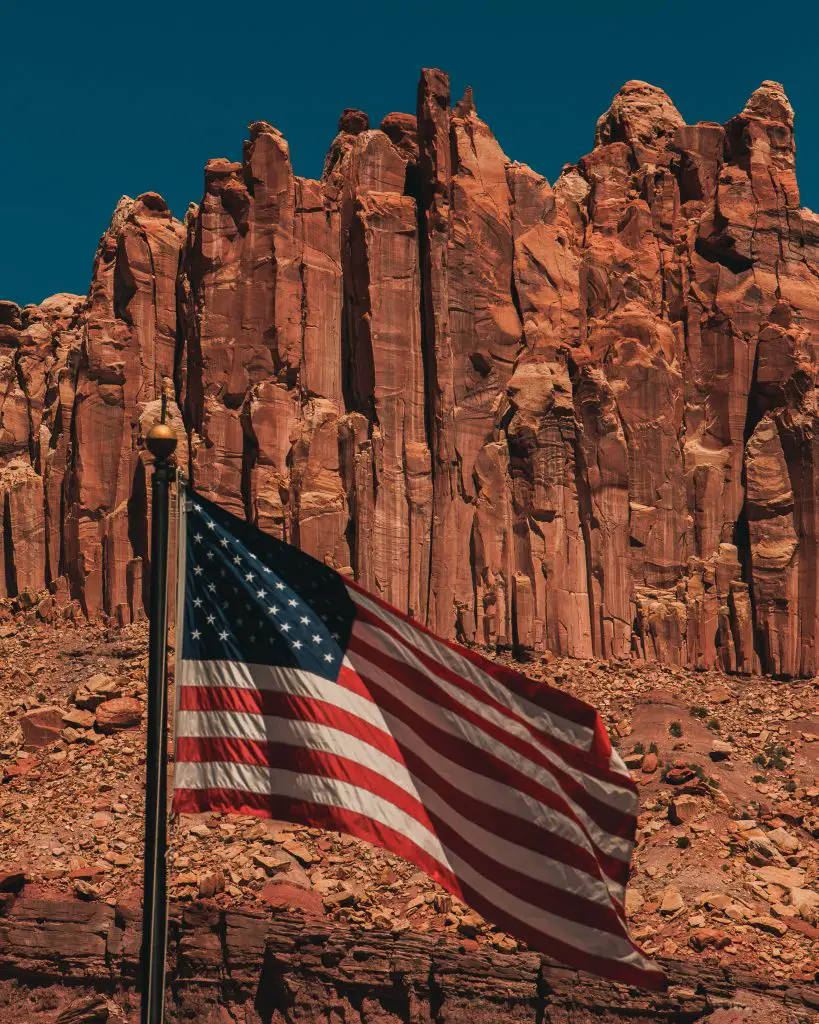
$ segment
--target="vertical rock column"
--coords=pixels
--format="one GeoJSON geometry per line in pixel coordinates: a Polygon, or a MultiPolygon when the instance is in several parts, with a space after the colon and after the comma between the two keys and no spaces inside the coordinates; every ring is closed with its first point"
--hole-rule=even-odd
{"type": "Polygon", "coordinates": [[[533,581],[534,634],[529,645],[570,656],[591,657],[593,653],[588,586],[588,554],[582,526],[577,489],[576,449],[577,431],[567,356],[579,341],[579,259],[570,244],[571,232],[563,211],[547,181],[524,165],[511,164],[506,171],[512,197],[512,226],[514,242],[514,280],[526,347],[506,388],[510,407],[506,428],[518,544],[526,576],[533,581]]]}
{"type": "Polygon", "coordinates": [[[338,437],[341,417],[340,354],[341,269],[338,203],[319,183],[294,178],[286,140],[265,121],[252,124],[242,164],[211,160],[205,170],[206,191],[201,205],[190,212],[180,285],[183,332],[186,346],[185,411],[191,434],[191,475],[197,488],[230,509],[339,568],[349,567],[346,497],[342,481],[338,437]]]}
{"type": "Polygon", "coordinates": [[[78,372],[83,353],[85,298],[75,295],[59,294],[44,301],[41,305],[25,308],[26,322],[21,334],[17,360],[18,375],[25,392],[30,430],[30,455],[34,469],[41,476],[44,494],[44,520],[46,547],[46,583],[52,583],[65,572],[63,511],[72,441],[72,422],[78,372]]]}
{"type": "Polygon", "coordinates": [[[497,414],[522,344],[521,322],[512,293],[513,248],[510,189],[506,174],[508,162],[487,126],[477,117],[470,93],[450,112],[447,76],[435,70],[423,72],[419,88],[418,127],[423,236],[421,248],[424,289],[424,329],[429,391],[432,403],[433,511],[429,620],[433,630],[474,640],[479,618],[500,643],[511,643],[514,591],[519,590],[528,621],[522,630],[524,646],[534,645],[534,581],[524,558],[520,564],[528,571],[517,572],[513,539],[494,527],[508,519],[508,511],[497,506],[510,501],[509,488],[499,484],[508,474],[506,444],[498,429],[497,414]]]}
{"type": "MultiPolygon", "coordinates": [[[[68,481],[65,529],[65,562],[75,594],[90,617],[104,612],[126,623],[140,612],[144,595],[134,593],[133,579],[142,577],[141,566],[148,553],[146,474],[140,420],[148,405],[164,392],[172,397],[176,338],[176,279],[182,231],[162,199],[151,192],[132,200],[123,197],[98,248],[85,323],[83,358],[79,371],[73,416],[74,443],[68,481]]],[[[176,412],[177,425],[181,434],[181,420],[176,412]]]]}
{"type": "Polygon", "coordinates": [[[359,426],[356,514],[371,533],[358,535],[357,551],[359,578],[366,579],[370,588],[390,603],[422,620],[426,617],[432,496],[430,457],[425,428],[425,386],[420,323],[420,290],[416,202],[404,193],[408,160],[382,131],[366,131],[358,136],[345,161],[344,204],[346,280],[345,302],[347,341],[345,390],[348,406],[368,423],[366,440],[359,426]],[[371,455],[372,467],[366,465],[366,453],[371,455]]]}

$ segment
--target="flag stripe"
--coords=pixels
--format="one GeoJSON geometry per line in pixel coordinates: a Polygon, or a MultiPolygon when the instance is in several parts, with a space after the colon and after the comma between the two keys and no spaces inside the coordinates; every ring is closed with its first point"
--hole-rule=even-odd
{"type": "Polygon", "coordinates": [[[429,701],[418,697],[395,677],[356,657],[359,667],[367,673],[368,683],[384,709],[392,716],[390,720],[394,735],[399,735],[398,722],[418,736],[423,736],[452,762],[479,776],[479,792],[492,780],[499,780],[525,798],[531,798],[549,809],[548,813],[561,815],[579,828],[585,841],[595,852],[610,878],[618,883],[620,891],[627,878],[633,823],[623,822],[619,825],[624,835],[618,836],[608,832],[585,811],[559,783],[549,769],[519,756],[513,749],[500,747],[480,731],[462,727],[457,717],[448,715],[429,701]]]}
{"type": "Polygon", "coordinates": [[[543,726],[548,723],[541,712],[547,711],[550,719],[559,716],[587,730],[594,737],[588,752],[607,764],[613,749],[594,708],[570,694],[551,687],[540,685],[467,649],[440,638],[424,625],[404,615],[353,581],[346,579],[345,584],[350,595],[359,607],[381,616],[385,622],[402,631],[406,625],[411,626],[404,636],[410,644],[429,652],[450,666],[460,676],[477,682],[502,701],[506,701],[506,691],[511,692],[528,705],[534,705],[540,710],[532,714],[543,726]]]}
{"type": "Polygon", "coordinates": [[[522,697],[516,698],[470,662],[460,658],[434,638],[425,635],[417,636],[413,628],[380,610],[369,600],[351,591],[353,597],[360,606],[357,621],[367,622],[380,628],[409,647],[419,660],[427,667],[434,665],[444,678],[454,679],[462,693],[467,694],[502,712],[512,720],[522,724],[533,734],[555,739],[570,745],[586,754],[593,739],[593,731],[584,725],[555,714],[545,717],[541,709],[522,697]]]}
{"type": "MultiPolygon", "coordinates": [[[[185,736],[245,736],[259,743],[278,737],[277,729],[288,719],[327,725],[364,741],[378,751],[407,766],[427,784],[463,796],[471,792],[484,802],[488,819],[502,812],[506,821],[500,834],[528,835],[531,848],[538,849],[558,837],[568,845],[567,856],[585,864],[588,856],[617,884],[611,888],[620,901],[628,863],[605,854],[594,845],[566,804],[552,791],[518,785],[522,777],[518,772],[508,782],[499,771],[497,777],[473,771],[471,765],[461,763],[456,742],[444,736],[433,747],[423,737],[431,728],[384,694],[386,732],[370,729],[365,722],[332,704],[332,687],[318,688],[319,700],[284,694],[266,694],[264,699],[249,700],[239,691],[187,687],[180,687],[180,707],[185,715],[180,721],[180,733],[185,736]],[[399,714],[391,715],[388,705],[395,703],[399,714]],[[209,712],[196,718],[186,712],[209,712]]],[[[584,868],[597,876],[593,867],[584,868]]]]}
{"type": "Polygon", "coordinates": [[[369,686],[378,668],[394,679],[401,679],[406,703],[420,708],[423,702],[431,719],[453,724],[457,734],[469,739],[474,745],[488,752],[502,748],[505,755],[514,752],[518,764],[536,765],[556,779],[568,797],[604,830],[614,835],[627,833],[634,827],[635,817],[604,800],[589,789],[599,789],[603,784],[568,767],[563,759],[526,739],[513,735],[454,699],[431,674],[418,671],[408,662],[402,662],[375,646],[380,639],[371,631],[356,624],[350,644],[351,663],[369,686]]]}

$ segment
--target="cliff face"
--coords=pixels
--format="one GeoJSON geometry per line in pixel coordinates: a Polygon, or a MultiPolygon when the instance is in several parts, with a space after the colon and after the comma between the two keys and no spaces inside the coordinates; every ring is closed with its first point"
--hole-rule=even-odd
{"type": "Polygon", "coordinates": [[[639,81],[627,83],[598,122],[594,150],[551,184],[527,166],[508,161],[468,95],[452,108],[446,74],[427,69],[419,84],[417,115],[390,114],[375,131],[361,112],[345,110],[319,182],[293,176],[286,140],[266,122],[252,123],[242,162],[209,161],[203,199],[180,225],[154,193],[121,201],[99,246],[89,297],[55,296],[36,308],[0,303],[0,596],[65,585],[87,615],[129,621],[143,614],[149,522],[144,438],[166,393],[192,481],[203,493],[338,568],[445,636],[580,657],[635,657],[697,667],[793,676],[816,674],[819,597],[817,358],[819,354],[819,217],[800,207],[794,169],[793,113],[780,85],[766,81],[731,122],[687,126],[664,92],[639,81]]]}

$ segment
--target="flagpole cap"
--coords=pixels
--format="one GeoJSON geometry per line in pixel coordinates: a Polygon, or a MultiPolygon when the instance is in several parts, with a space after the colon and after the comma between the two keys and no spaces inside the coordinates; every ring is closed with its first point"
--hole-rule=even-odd
{"type": "Polygon", "coordinates": [[[146,446],[157,461],[165,461],[173,454],[177,446],[177,437],[175,431],[168,423],[155,423],[148,433],[146,439],[146,446]]]}

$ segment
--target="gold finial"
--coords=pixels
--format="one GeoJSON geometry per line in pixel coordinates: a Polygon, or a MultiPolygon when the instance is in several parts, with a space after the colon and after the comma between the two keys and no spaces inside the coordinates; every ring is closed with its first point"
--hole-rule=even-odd
{"type": "Polygon", "coordinates": [[[146,440],[146,446],[157,461],[166,461],[174,452],[177,446],[177,439],[176,434],[172,427],[166,423],[166,413],[167,397],[163,393],[161,399],[161,414],[159,423],[155,423],[148,433],[146,440]]]}

